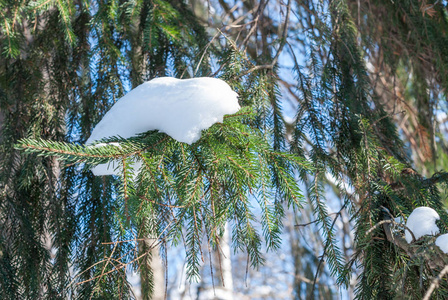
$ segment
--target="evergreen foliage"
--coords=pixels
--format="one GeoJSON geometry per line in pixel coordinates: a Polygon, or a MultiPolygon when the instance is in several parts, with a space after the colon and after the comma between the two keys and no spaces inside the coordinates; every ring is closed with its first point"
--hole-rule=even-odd
{"type": "Polygon", "coordinates": [[[324,272],[336,279],[338,286],[349,289],[354,278],[356,299],[421,298],[430,292],[436,300],[448,297],[447,281],[434,281],[447,264],[447,257],[434,244],[434,237],[428,236],[409,244],[404,240],[404,225],[395,223],[394,217],[407,217],[415,207],[430,206],[441,215],[440,232],[448,233],[448,214],[443,210],[448,174],[438,167],[446,165],[446,132],[438,127],[437,116],[446,105],[446,89],[448,84],[447,11],[445,1],[356,1],[352,0],[271,2],[267,1],[236,2],[238,13],[225,1],[211,1],[218,7],[214,15],[205,17],[191,7],[198,4],[205,12],[208,1],[157,0],[115,1],[0,1],[1,54],[0,75],[0,119],[2,123],[0,159],[0,297],[7,299],[126,299],[134,297],[126,278],[126,268],[140,269],[143,296],[149,297],[154,289],[150,249],[159,244],[163,257],[171,245],[185,244],[188,278],[198,280],[204,255],[203,245],[217,250],[227,221],[231,224],[232,248],[247,253],[252,268],[264,263],[262,244],[271,252],[280,248],[286,210],[292,211],[298,220],[307,200],[323,242],[322,256],[315,259],[306,293],[310,299],[324,294],[317,279],[324,272]],[[100,142],[120,142],[120,146],[93,147],[83,145],[94,126],[120,96],[145,80],[168,75],[180,78],[210,76],[224,78],[238,94],[242,110],[203,132],[201,140],[191,145],[180,143],[163,133],[152,131],[127,139],[112,136],[100,142]],[[354,232],[353,254],[348,261],[343,252],[345,241],[339,241],[336,223],[347,215],[354,232]],[[114,160],[120,164],[121,177],[94,177],[88,168],[114,160]],[[331,215],[327,202],[327,174],[333,176],[342,205],[339,211],[331,215]],[[288,94],[298,102],[292,122],[285,117],[284,99],[288,94]],[[292,62],[293,84],[284,84],[282,63],[292,62]],[[135,160],[144,162],[141,171],[135,176],[135,160]],[[268,10],[281,10],[280,19],[270,16],[268,10]],[[215,22],[229,23],[219,29],[215,22]]]}

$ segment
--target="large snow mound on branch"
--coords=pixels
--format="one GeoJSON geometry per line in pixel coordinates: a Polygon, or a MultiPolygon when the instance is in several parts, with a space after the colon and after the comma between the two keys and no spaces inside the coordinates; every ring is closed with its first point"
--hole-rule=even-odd
{"type": "MultiPolygon", "coordinates": [[[[237,97],[237,93],[233,91],[227,83],[222,80],[208,77],[188,79],[179,79],[168,77],[162,77],[143,83],[118,100],[96,126],[86,144],[91,144],[96,141],[112,136],[121,136],[125,139],[150,130],[158,130],[165,133],[180,142],[191,144],[197,141],[201,136],[201,131],[208,128],[218,122],[222,122],[224,115],[236,113],[240,108],[237,97]]],[[[113,171],[115,163],[108,165],[100,165],[92,169],[95,176],[118,174],[113,171]]]]}
{"type": "Polygon", "coordinates": [[[443,234],[436,238],[435,244],[446,254],[448,254],[448,234],[443,234]]]}
{"type": "Polygon", "coordinates": [[[219,79],[206,77],[189,79],[179,79],[168,77],[162,77],[143,83],[118,100],[97,125],[86,143],[89,144],[97,140],[112,136],[119,136],[126,138],[151,130],[158,130],[167,134],[179,141],[191,144],[198,140],[201,135],[201,130],[207,129],[216,122],[222,122],[224,115],[236,113],[240,108],[236,94],[227,83],[219,79]]]}
{"type": "Polygon", "coordinates": [[[438,214],[434,209],[427,207],[419,207],[414,210],[408,218],[406,224],[407,228],[409,229],[405,231],[405,237],[407,242],[410,243],[412,242],[412,234],[408,231],[410,230],[414,235],[416,240],[420,238],[425,235],[434,235],[439,233],[439,229],[435,221],[440,219],[438,214]]]}

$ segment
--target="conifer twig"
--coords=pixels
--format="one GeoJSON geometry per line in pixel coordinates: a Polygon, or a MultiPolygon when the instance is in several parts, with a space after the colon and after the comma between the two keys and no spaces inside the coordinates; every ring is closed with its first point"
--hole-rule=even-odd
{"type": "MultiPolygon", "coordinates": [[[[324,248],[323,254],[321,256],[317,267],[312,286],[310,293],[308,296],[308,299],[313,300],[314,298],[313,296],[315,288],[316,283],[317,283],[319,271],[325,257],[327,250],[327,249],[330,239],[328,239],[326,244],[324,248]]],[[[343,205],[336,215],[334,219],[330,228],[330,232],[332,230],[338,218],[342,213],[342,210],[345,208],[346,204],[345,202],[343,205]]]]}
{"type": "Polygon", "coordinates": [[[448,265],[445,265],[445,266],[439,274],[433,280],[429,288],[425,294],[423,298],[423,300],[429,300],[436,287],[438,287],[438,285],[440,281],[448,272],[448,265]]]}

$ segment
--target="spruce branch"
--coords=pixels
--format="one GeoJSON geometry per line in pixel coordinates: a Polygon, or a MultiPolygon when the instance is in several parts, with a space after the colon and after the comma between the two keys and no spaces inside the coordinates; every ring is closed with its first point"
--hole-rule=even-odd
{"type": "MultiPolygon", "coordinates": [[[[310,300],[314,299],[314,294],[315,286],[317,282],[318,278],[318,275],[320,271],[320,268],[326,255],[329,250],[327,249],[330,247],[334,247],[334,245],[332,245],[332,241],[328,238],[326,243],[324,247],[324,250],[319,260],[313,282],[310,294],[309,293],[309,298],[310,300]]],[[[343,209],[345,209],[346,204],[344,202],[344,204],[341,208],[337,213],[333,221],[329,230],[329,232],[331,232],[338,218],[342,213],[343,209]]],[[[343,272],[339,270],[340,274],[343,272]]],[[[334,266],[335,269],[338,266],[334,266]]]]}

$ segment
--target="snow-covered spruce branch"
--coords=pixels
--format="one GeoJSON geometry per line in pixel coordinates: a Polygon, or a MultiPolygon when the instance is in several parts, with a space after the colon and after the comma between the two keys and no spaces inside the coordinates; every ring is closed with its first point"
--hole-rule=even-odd
{"type": "MultiPolygon", "coordinates": [[[[116,161],[118,166],[101,175],[115,174],[122,178],[118,190],[120,202],[117,212],[125,220],[126,226],[137,226],[140,238],[149,235],[168,241],[175,240],[186,230],[185,240],[187,252],[188,269],[187,273],[190,278],[197,278],[203,255],[200,241],[206,236],[210,244],[218,239],[226,221],[232,221],[236,248],[246,251],[253,267],[264,261],[260,253],[262,239],[254,224],[261,223],[262,233],[269,248],[277,249],[281,242],[282,208],[267,201],[275,194],[277,203],[296,209],[301,207],[303,197],[295,176],[295,171],[308,172],[312,169],[305,158],[273,149],[262,130],[253,124],[252,108],[246,107],[232,115],[220,118],[212,118],[214,122],[202,130],[197,129],[194,122],[185,128],[182,124],[168,124],[159,128],[145,127],[149,130],[161,130],[171,132],[172,136],[164,133],[150,131],[135,137],[121,138],[104,138],[118,132],[107,132],[115,118],[105,118],[107,126],[97,125],[99,132],[94,130],[93,136],[100,139],[90,138],[88,146],[83,146],[39,140],[24,141],[18,148],[47,156],[53,155],[71,163],[106,164],[116,161]],[[263,212],[261,217],[255,216],[251,202],[252,197],[258,202],[263,212]],[[188,140],[183,134],[192,130],[193,138],[188,140]],[[171,224],[168,230],[161,231],[166,224],[171,224]],[[135,167],[136,162],[140,163],[139,168],[135,167]],[[130,172],[133,162],[134,170],[130,172]]],[[[131,135],[141,133],[133,128],[123,134],[131,135]]],[[[137,120],[126,120],[133,124],[137,120]]],[[[119,113],[112,109],[113,114],[119,113]]]]}
{"type": "Polygon", "coordinates": [[[412,236],[412,240],[415,241],[416,239],[412,230],[406,225],[395,222],[393,218],[388,213],[384,213],[384,220],[381,221],[368,231],[372,231],[378,227],[382,225],[384,231],[386,235],[387,240],[394,245],[402,250],[411,258],[418,256],[423,256],[427,262],[428,266],[432,269],[439,269],[444,267],[446,263],[446,257],[442,252],[438,251],[434,253],[430,256],[424,255],[418,247],[414,247],[406,241],[406,239],[398,232],[394,232],[392,229],[392,224],[405,228],[408,233],[412,236]]]}

